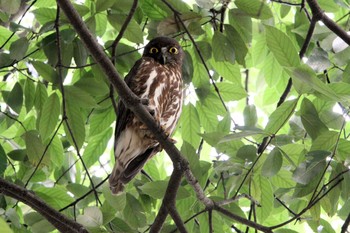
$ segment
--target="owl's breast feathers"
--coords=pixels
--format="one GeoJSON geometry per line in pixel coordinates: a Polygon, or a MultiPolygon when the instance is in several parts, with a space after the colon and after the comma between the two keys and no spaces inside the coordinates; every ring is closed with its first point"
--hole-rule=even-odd
{"type": "MultiPolygon", "coordinates": [[[[130,88],[138,97],[149,100],[148,108],[154,111],[154,117],[157,122],[169,136],[172,134],[180,115],[182,107],[182,86],[181,67],[175,64],[170,64],[162,65],[156,62],[152,58],[143,57],[134,76],[130,78],[127,82],[130,88]]],[[[116,163],[109,180],[112,192],[117,193],[123,190],[123,186],[131,180],[142,168],[148,159],[161,150],[159,143],[154,138],[152,134],[142,122],[129,110],[122,106],[118,111],[122,110],[126,112],[118,112],[118,117],[125,120],[122,127],[118,126],[117,122],[115,151],[116,163]]],[[[119,106],[124,105],[120,101],[119,106]]]]}
{"type": "MultiPolygon", "coordinates": [[[[149,101],[148,109],[154,110],[154,116],[156,120],[169,136],[173,131],[181,112],[183,95],[182,92],[182,88],[181,67],[179,68],[172,64],[162,65],[149,58],[143,58],[140,68],[135,78],[131,83],[130,88],[135,94],[141,98],[150,100],[149,101]]],[[[135,124],[139,120],[134,117],[135,124]]]]}

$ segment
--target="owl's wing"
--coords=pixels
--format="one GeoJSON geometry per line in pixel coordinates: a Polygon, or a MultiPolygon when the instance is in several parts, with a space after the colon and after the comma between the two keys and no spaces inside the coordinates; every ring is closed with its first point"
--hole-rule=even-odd
{"type": "MultiPolygon", "coordinates": [[[[120,134],[125,128],[128,121],[128,118],[130,118],[131,111],[128,109],[126,107],[121,99],[119,98],[117,109],[117,119],[115,131],[115,139],[119,138],[120,134]]],[[[124,79],[125,82],[129,88],[130,88],[132,81],[135,76],[142,61],[140,58],[134,65],[124,79]]]]}

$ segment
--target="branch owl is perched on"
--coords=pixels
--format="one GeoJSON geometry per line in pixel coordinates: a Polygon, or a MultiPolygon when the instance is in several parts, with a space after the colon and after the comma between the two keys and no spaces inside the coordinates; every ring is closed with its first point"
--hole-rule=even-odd
{"type": "MultiPolygon", "coordinates": [[[[177,41],[171,38],[165,37],[157,37],[149,42],[145,48],[142,58],[137,61],[125,78],[125,82],[129,87],[139,98],[148,100],[147,108],[154,117],[156,121],[168,135],[172,134],[180,115],[182,107],[182,78],[181,69],[183,57],[183,50],[177,41]]],[[[147,128],[130,110],[126,108],[123,102],[119,99],[115,137],[115,156],[116,162],[109,179],[110,187],[112,193],[116,194],[124,190],[124,185],[130,181],[143,167],[147,160],[161,150],[161,146],[154,138],[152,133],[147,128]]]]}

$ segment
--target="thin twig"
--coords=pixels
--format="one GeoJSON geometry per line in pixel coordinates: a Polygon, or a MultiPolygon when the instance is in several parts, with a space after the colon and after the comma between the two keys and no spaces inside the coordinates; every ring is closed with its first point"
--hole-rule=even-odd
{"type": "Polygon", "coordinates": [[[65,210],[70,207],[74,206],[79,202],[84,199],[93,192],[95,192],[95,189],[99,188],[100,186],[108,180],[109,176],[108,174],[108,176],[95,186],[95,188],[90,189],[90,190],[80,197],[75,200],[75,201],[60,209],[59,212],[61,212],[65,210]]]}
{"type": "Polygon", "coordinates": [[[182,20],[180,16],[180,13],[169,3],[165,0],[162,0],[162,2],[168,6],[170,10],[172,10],[174,14],[178,21],[181,25],[190,39],[193,44],[205,69],[208,75],[209,79],[210,79],[219,98],[222,104],[226,111],[228,111],[228,109],[221,95],[218,87],[217,86],[215,81],[212,77],[210,73],[210,71],[203,57],[197,44],[191,34],[188,30],[186,26],[182,20]]]}
{"type": "Polygon", "coordinates": [[[136,10],[138,2],[138,0],[134,0],[130,10],[129,9],[129,13],[126,18],[117,36],[113,42],[111,47],[112,49],[112,53],[111,55],[112,59],[112,63],[115,64],[115,58],[114,58],[116,54],[116,48],[123,36],[127,27],[132,19],[133,16],[136,10]]]}

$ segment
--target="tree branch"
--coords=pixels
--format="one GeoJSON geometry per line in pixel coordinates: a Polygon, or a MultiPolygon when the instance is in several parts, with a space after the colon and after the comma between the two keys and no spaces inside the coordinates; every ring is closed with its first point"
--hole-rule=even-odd
{"type": "Polygon", "coordinates": [[[30,191],[19,186],[11,183],[1,178],[0,179],[0,193],[13,198],[24,203],[40,213],[44,217],[61,232],[84,233],[88,233],[88,231],[80,224],[68,218],[56,210],[49,206],[43,201],[30,191]]]}
{"type": "Polygon", "coordinates": [[[112,63],[115,64],[115,62],[116,48],[123,36],[125,31],[131,20],[136,10],[138,2],[138,0],[134,0],[128,15],[127,16],[117,36],[113,42],[111,46],[112,50],[112,54],[111,55],[112,63]]]}
{"type": "Polygon", "coordinates": [[[346,34],[348,33],[338,25],[331,19],[327,16],[318,4],[317,0],[306,0],[310,8],[313,15],[314,16],[319,20],[320,20],[332,31],[337,35],[345,42],[349,45],[350,45],[350,35],[346,34]]]}

